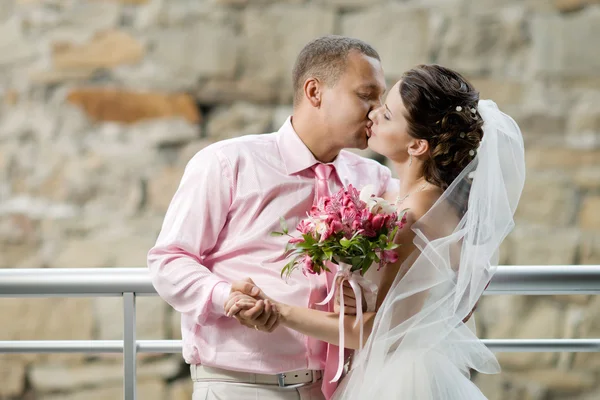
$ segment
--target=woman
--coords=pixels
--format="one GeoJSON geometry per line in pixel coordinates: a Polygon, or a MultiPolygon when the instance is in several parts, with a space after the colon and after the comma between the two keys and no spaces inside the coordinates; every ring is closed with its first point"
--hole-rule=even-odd
{"type": "MultiPolygon", "coordinates": [[[[364,399],[368,398],[438,400],[486,399],[469,378],[469,370],[474,369],[484,373],[498,373],[499,367],[495,358],[463,321],[468,316],[491,278],[498,263],[498,250],[502,241],[513,228],[513,216],[523,187],[525,174],[523,141],[518,125],[489,101],[479,101],[479,93],[457,72],[437,65],[422,65],[407,72],[390,91],[384,105],[369,114],[372,123],[369,147],[390,159],[401,183],[399,192],[385,196],[400,209],[409,208],[407,223],[397,236],[399,261],[369,275],[379,286],[376,312],[365,314],[364,327],[368,339],[364,348],[354,357],[352,369],[333,397],[341,399],[364,399]]],[[[280,312],[281,324],[315,338],[337,345],[339,332],[336,314],[275,303],[280,312]]],[[[345,347],[360,349],[358,328],[354,328],[354,317],[346,318],[345,347]]]]}

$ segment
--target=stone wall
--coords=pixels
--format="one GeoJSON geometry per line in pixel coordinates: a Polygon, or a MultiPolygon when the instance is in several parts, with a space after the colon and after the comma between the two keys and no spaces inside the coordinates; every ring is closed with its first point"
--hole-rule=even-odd
{"type": "MultiPolygon", "coordinates": [[[[379,49],[390,84],[406,69],[420,62],[438,62],[465,72],[486,98],[492,98],[519,122],[526,138],[528,179],[515,230],[505,244],[501,258],[508,264],[600,264],[600,50],[600,6],[597,0],[424,0],[402,1],[368,0],[1,0],[0,5],[0,268],[144,267],[146,253],[153,243],[187,160],[202,147],[224,138],[276,130],[290,111],[290,69],[298,50],[310,39],[321,34],[335,33],[361,37],[379,49]]],[[[119,356],[47,355],[0,355],[0,399],[121,399],[121,364],[119,356]]],[[[600,398],[600,356],[596,354],[506,354],[499,354],[504,370],[501,375],[475,377],[491,400],[588,400],[600,398]]],[[[600,296],[547,296],[532,298],[504,296],[484,298],[478,314],[481,334],[493,338],[529,338],[600,337],[600,296]]],[[[0,339],[119,339],[122,313],[118,299],[0,299],[0,339]]],[[[190,399],[191,384],[178,355],[139,357],[138,386],[140,399],[190,399]]],[[[138,333],[144,339],[179,338],[178,317],[156,297],[139,300],[138,333]]]]}

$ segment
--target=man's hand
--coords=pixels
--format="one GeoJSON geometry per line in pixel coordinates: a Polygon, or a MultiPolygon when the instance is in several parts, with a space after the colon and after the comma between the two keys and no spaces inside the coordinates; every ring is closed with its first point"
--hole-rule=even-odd
{"type": "MultiPolygon", "coordinates": [[[[344,307],[344,314],[349,315],[357,315],[356,300],[355,295],[353,290],[349,282],[345,281],[343,285],[344,307]]],[[[334,306],[334,312],[339,313],[340,311],[340,296],[339,285],[341,277],[338,277],[336,281],[336,292],[334,306]]],[[[362,307],[363,313],[367,307],[365,295],[362,296],[362,307]]],[[[360,289],[362,292],[362,287],[360,289]]]]}
{"type": "Polygon", "coordinates": [[[277,327],[279,320],[279,313],[272,300],[267,297],[254,283],[249,277],[247,279],[233,283],[230,296],[225,305],[225,311],[228,316],[236,318],[242,325],[262,331],[271,332],[277,327]]]}

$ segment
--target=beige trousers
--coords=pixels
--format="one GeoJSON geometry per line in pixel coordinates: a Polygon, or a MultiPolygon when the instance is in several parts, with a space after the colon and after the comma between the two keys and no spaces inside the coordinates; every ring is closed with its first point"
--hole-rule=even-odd
{"type": "Polygon", "coordinates": [[[191,365],[190,370],[194,388],[192,400],[321,400],[325,400],[321,390],[322,381],[320,371],[315,371],[309,377],[309,371],[298,371],[290,373],[287,387],[280,387],[275,383],[279,381],[276,376],[259,374],[249,374],[216,368],[191,365]],[[308,379],[309,383],[300,383],[308,379]]]}
{"type": "Polygon", "coordinates": [[[194,382],[194,388],[192,400],[325,400],[321,390],[321,382],[319,381],[296,389],[284,388],[280,388],[275,385],[266,385],[224,382],[213,382],[206,381],[202,382],[194,382]]]}

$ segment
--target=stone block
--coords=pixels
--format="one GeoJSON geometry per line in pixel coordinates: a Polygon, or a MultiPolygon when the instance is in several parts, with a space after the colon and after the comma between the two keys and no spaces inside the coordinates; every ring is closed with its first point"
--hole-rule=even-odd
{"type": "MultiPolygon", "coordinates": [[[[43,392],[61,391],[66,392],[84,388],[99,388],[121,384],[123,372],[117,365],[106,363],[89,363],[85,365],[66,365],[57,363],[35,365],[30,369],[30,383],[36,391],[43,392]]],[[[174,358],[144,363],[140,363],[137,367],[137,378],[140,385],[144,381],[155,381],[171,379],[179,372],[179,362],[174,358]]],[[[120,394],[118,398],[122,397],[122,388],[120,394]]]]}
{"type": "MultiPolygon", "coordinates": [[[[136,300],[136,335],[139,340],[162,340],[167,338],[166,332],[167,324],[167,309],[169,306],[159,297],[138,297],[136,300]]],[[[121,340],[123,337],[123,300],[119,297],[97,298],[93,299],[93,308],[95,325],[96,339],[103,340],[121,340]]]]}
{"type": "Polygon", "coordinates": [[[168,389],[168,394],[167,398],[171,400],[188,400],[192,398],[193,390],[193,382],[189,379],[180,379],[171,384],[168,389]]]}
{"type": "Polygon", "coordinates": [[[251,134],[260,134],[272,132],[271,124],[273,116],[273,110],[267,107],[259,106],[248,103],[239,102],[229,107],[222,107],[217,109],[209,116],[206,130],[208,137],[217,140],[221,140],[251,134]]]}
{"type": "Polygon", "coordinates": [[[165,213],[179,185],[185,168],[179,167],[166,167],[155,175],[151,177],[148,182],[147,207],[156,212],[165,213]]]}
{"type": "Polygon", "coordinates": [[[128,124],[151,119],[181,117],[190,122],[196,124],[202,120],[194,100],[190,95],[183,93],[166,94],[162,93],[135,92],[118,89],[102,88],[82,88],[71,91],[67,97],[67,101],[82,108],[91,120],[99,122],[104,121],[119,122],[128,124]]]}
{"type": "MultiPolygon", "coordinates": [[[[515,339],[555,339],[561,337],[564,314],[561,309],[556,306],[556,304],[539,299],[535,302],[529,302],[527,312],[519,319],[512,320],[513,327],[512,334],[506,338],[515,339]]],[[[556,359],[556,354],[550,353],[507,353],[498,353],[497,357],[505,370],[528,370],[533,368],[550,367],[556,359]]]]}
{"type": "MultiPolygon", "coordinates": [[[[93,331],[93,319],[91,298],[56,298],[34,299],[8,299],[2,299],[2,307],[0,307],[0,340],[91,340],[93,331]]],[[[70,354],[24,354],[6,355],[10,360],[21,360],[25,362],[66,359],[73,360],[80,360],[84,358],[83,354],[74,356],[70,354]]],[[[17,362],[15,369],[21,365],[17,362]]],[[[14,361],[9,361],[9,366],[14,361]]]]}
{"type": "Polygon", "coordinates": [[[577,251],[581,238],[581,234],[577,228],[529,226],[517,220],[514,232],[510,235],[513,242],[513,253],[511,257],[512,262],[517,265],[571,265],[575,262],[577,251]]]}
{"type": "Polygon", "coordinates": [[[600,234],[596,233],[586,233],[582,238],[582,244],[580,250],[579,260],[581,264],[586,265],[600,265],[600,234]]]}
{"type": "Polygon", "coordinates": [[[395,79],[399,79],[402,73],[418,64],[428,62],[432,38],[430,32],[430,12],[425,8],[388,4],[384,6],[369,8],[359,12],[344,14],[341,21],[341,31],[343,35],[359,38],[372,45],[380,55],[386,76],[395,79]]]}
{"type": "Polygon", "coordinates": [[[241,50],[243,65],[243,77],[253,79],[261,83],[262,90],[275,90],[274,95],[286,102],[290,102],[292,95],[291,78],[293,65],[301,49],[311,40],[319,36],[333,33],[336,15],[331,9],[314,5],[296,5],[276,4],[271,6],[249,7],[245,10],[242,20],[242,28],[243,44],[241,50]]]}
{"type": "MultiPolygon", "coordinates": [[[[35,399],[46,400],[96,400],[119,399],[123,397],[123,389],[121,385],[114,385],[96,388],[87,388],[71,392],[56,394],[43,394],[35,399]]],[[[145,400],[163,400],[166,390],[164,382],[157,380],[142,381],[137,383],[137,390],[136,397],[145,400]]]]}
{"type": "Polygon", "coordinates": [[[588,230],[592,230],[600,232],[600,195],[589,195],[584,197],[579,213],[578,218],[579,226],[583,229],[588,230]]]}
{"type": "Polygon", "coordinates": [[[26,372],[26,364],[20,361],[16,360],[3,359],[3,355],[0,355],[0,398],[16,398],[22,394],[25,388],[26,372]]]}
{"type": "Polygon", "coordinates": [[[33,59],[35,57],[37,50],[34,44],[23,35],[23,24],[21,19],[15,13],[6,19],[0,20],[0,66],[12,65],[16,63],[33,59]]]}
{"type": "Polygon", "coordinates": [[[559,175],[555,173],[531,173],[528,174],[522,196],[519,202],[516,215],[516,219],[521,222],[532,223],[544,226],[548,226],[552,229],[571,225],[574,221],[577,210],[577,198],[575,188],[569,176],[567,175],[559,175]]]}
{"type": "MultiPolygon", "coordinates": [[[[280,91],[278,85],[267,85],[249,76],[234,80],[218,79],[203,80],[199,83],[195,93],[196,97],[201,104],[211,105],[217,105],[230,104],[238,102],[250,102],[254,104],[269,104],[278,103],[282,101],[287,104],[290,98],[286,99],[284,95],[280,100],[280,91]]],[[[289,74],[290,78],[286,85],[285,93],[291,93],[291,68],[289,74]]]]}
{"type": "MultiPolygon", "coordinates": [[[[431,44],[432,52],[436,54],[436,62],[456,69],[471,76],[492,76],[515,79],[522,79],[523,70],[528,60],[527,55],[528,38],[523,26],[526,22],[526,12],[523,6],[501,7],[499,2],[486,1],[484,5],[479,2],[470,2],[468,11],[458,6],[444,15],[444,21],[431,44]],[[469,13],[471,6],[478,7],[479,11],[469,13]],[[486,3],[489,7],[484,9],[486,3]]],[[[413,38],[410,34],[405,37],[408,42],[413,38]]],[[[403,51],[401,47],[397,52],[401,55],[403,51]]]]}
{"type": "Polygon", "coordinates": [[[576,149],[600,149],[600,94],[594,93],[589,96],[583,96],[569,113],[569,119],[567,127],[567,143],[569,147],[576,149]]]}
{"type": "Polygon", "coordinates": [[[143,44],[130,35],[124,32],[116,30],[101,32],[93,36],[89,42],[81,44],[74,44],[66,42],[59,42],[54,44],[52,51],[53,64],[56,69],[88,69],[93,70],[101,68],[109,68],[124,64],[130,64],[139,62],[145,56],[145,49],[143,44]]]}
{"type": "Polygon", "coordinates": [[[589,51],[588,43],[595,43],[600,35],[600,7],[591,7],[588,12],[562,15],[547,13],[534,15],[531,26],[533,72],[542,76],[567,77],[597,77],[600,73],[600,53],[595,51],[589,51]]]}
{"type": "Polygon", "coordinates": [[[505,373],[491,375],[483,374],[477,374],[473,381],[477,386],[489,400],[546,400],[547,396],[547,390],[537,385],[519,383],[505,373]]]}
{"type": "Polygon", "coordinates": [[[179,79],[183,77],[189,78],[191,83],[200,78],[233,78],[238,68],[239,40],[235,32],[235,27],[230,24],[226,24],[209,21],[202,21],[190,26],[178,26],[165,29],[155,34],[153,51],[150,56],[152,60],[161,65],[165,65],[171,75],[179,79]]]}

